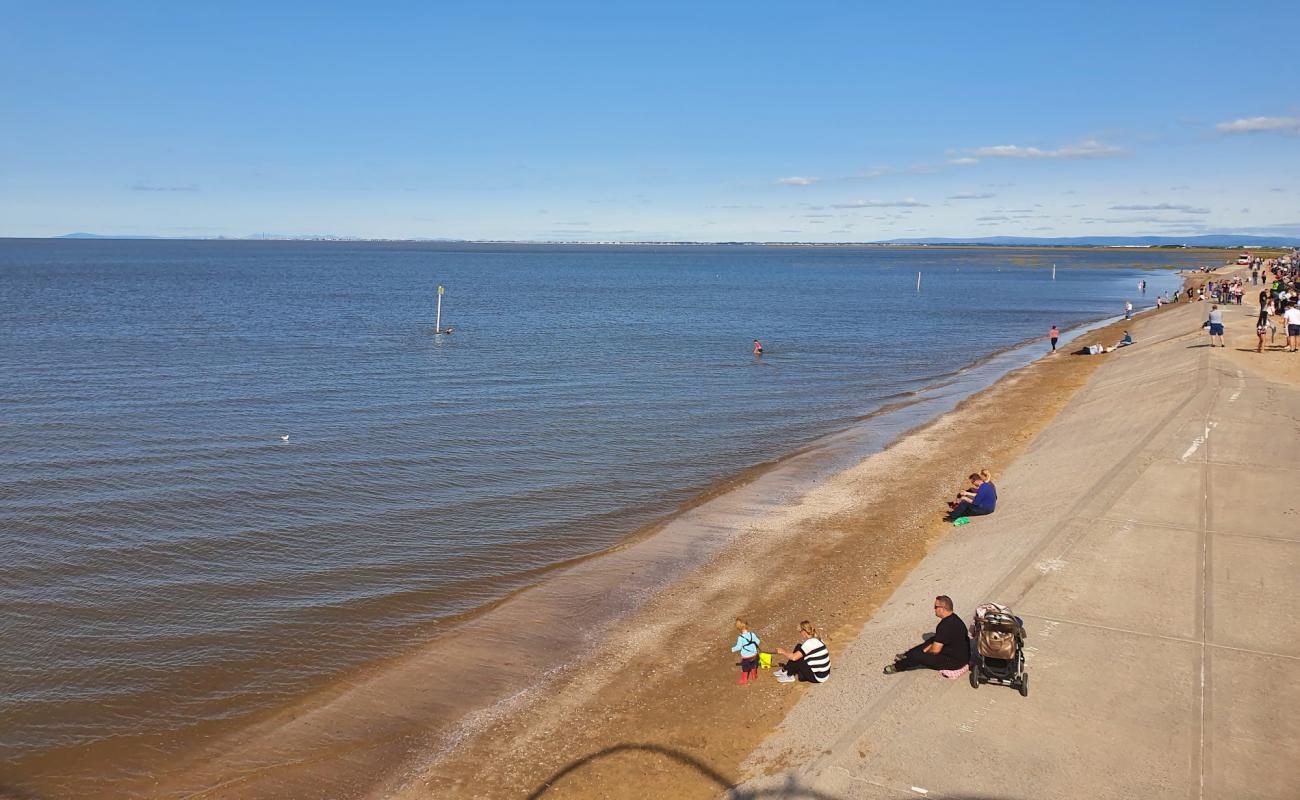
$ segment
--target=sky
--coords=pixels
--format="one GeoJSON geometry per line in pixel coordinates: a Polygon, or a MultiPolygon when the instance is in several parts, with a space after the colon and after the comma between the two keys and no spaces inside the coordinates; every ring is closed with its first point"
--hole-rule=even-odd
{"type": "Polygon", "coordinates": [[[80,231],[114,235],[212,236],[281,235],[585,241],[878,241],[898,238],[1242,233],[1300,235],[1300,2],[955,3],[577,2],[194,2],[0,2],[0,237],[44,237],[80,231]]]}

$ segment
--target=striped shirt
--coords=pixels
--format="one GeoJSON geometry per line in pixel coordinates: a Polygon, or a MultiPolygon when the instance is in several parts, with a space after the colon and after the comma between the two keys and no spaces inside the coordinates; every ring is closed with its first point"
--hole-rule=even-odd
{"type": "Polygon", "coordinates": [[[803,660],[812,671],[817,682],[825,682],[830,676],[830,661],[829,652],[824,643],[814,637],[810,637],[796,648],[803,653],[803,660]]]}

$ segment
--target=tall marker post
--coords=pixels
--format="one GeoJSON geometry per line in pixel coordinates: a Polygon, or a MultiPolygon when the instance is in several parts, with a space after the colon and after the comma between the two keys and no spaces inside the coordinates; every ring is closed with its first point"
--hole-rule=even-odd
{"type": "Polygon", "coordinates": [[[1052,269],[1052,280],[1055,280],[1056,276],[1056,265],[1054,262],[1052,269]]]}
{"type": "Polygon", "coordinates": [[[919,270],[917,274],[916,292],[919,293],[921,290],[921,273],[919,270]]]}
{"type": "Polygon", "coordinates": [[[444,287],[440,285],[437,291],[436,319],[435,326],[435,333],[440,334],[442,333],[440,322],[441,308],[441,303],[444,292],[444,287]]]}

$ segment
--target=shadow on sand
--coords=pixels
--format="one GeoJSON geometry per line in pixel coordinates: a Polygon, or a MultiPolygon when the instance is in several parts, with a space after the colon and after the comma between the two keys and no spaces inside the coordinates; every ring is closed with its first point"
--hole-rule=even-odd
{"type": "MultiPolygon", "coordinates": [[[[599,750],[574,760],[547,778],[527,796],[527,800],[539,800],[568,777],[602,760],[628,753],[648,753],[675,763],[702,776],[717,786],[719,796],[732,800],[775,800],[779,798],[791,800],[846,800],[841,796],[819,791],[805,784],[793,771],[787,772],[781,785],[758,788],[737,787],[733,780],[688,753],[666,746],[651,744],[623,743],[599,750]]],[[[960,795],[945,795],[946,800],[1014,800],[1007,796],[964,794],[960,795]]],[[[652,785],[636,786],[636,796],[658,796],[652,785]]],[[[890,791],[881,786],[882,791],[890,791]]]]}

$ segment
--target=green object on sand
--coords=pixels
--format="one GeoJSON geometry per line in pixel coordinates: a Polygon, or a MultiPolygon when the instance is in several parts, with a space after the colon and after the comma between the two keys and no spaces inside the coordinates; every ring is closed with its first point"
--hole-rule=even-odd
{"type": "Polygon", "coordinates": [[[966,516],[963,516],[953,520],[953,526],[956,527],[962,526],[967,524],[971,521],[970,518],[966,516]]]}

